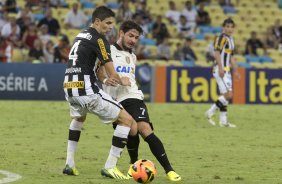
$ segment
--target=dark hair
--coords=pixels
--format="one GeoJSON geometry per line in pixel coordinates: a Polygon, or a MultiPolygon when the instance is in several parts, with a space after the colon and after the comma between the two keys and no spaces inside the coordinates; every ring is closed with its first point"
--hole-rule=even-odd
{"type": "Polygon", "coordinates": [[[115,17],[115,13],[109,8],[108,8],[105,6],[100,6],[98,7],[93,11],[92,16],[92,22],[94,22],[96,18],[100,19],[102,21],[106,19],[107,18],[111,17],[115,17]]]}
{"type": "Polygon", "coordinates": [[[143,34],[143,30],[140,25],[139,25],[133,21],[129,20],[125,21],[121,24],[120,29],[121,30],[125,33],[132,29],[135,29],[141,34],[139,35],[143,34]]]}
{"type": "Polygon", "coordinates": [[[225,19],[222,25],[223,27],[227,25],[228,24],[232,24],[235,28],[235,22],[230,18],[226,18],[228,19],[225,19]]]}

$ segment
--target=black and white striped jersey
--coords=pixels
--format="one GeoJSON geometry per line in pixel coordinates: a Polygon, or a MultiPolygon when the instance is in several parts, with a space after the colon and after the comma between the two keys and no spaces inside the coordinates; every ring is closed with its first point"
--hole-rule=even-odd
{"type": "Polygon", "coordinates": [[[74,43],[70,51],[69,55],[69,59],[65,73],[64,85],[64,89],[66,97],[90,95],[98,93],[99,89],[95,82],[97,80],[96,73],[101,65],[112,61],[110,53],[110,46],[108,42],[103,35],[99,34],[94,28],[90,27],[83,31],[76,36],[74,43]]]}
{"type": "Polygon", "coordinates": [[[214,47],[215,51],[219,51],[221,56],[221,63],[225,71],[230,71],[230,65],[231,57],[234,53],[235,48],[234,39],[226,34],[222,33],[221,35],[216,37],[214,43],[214,47]]]}

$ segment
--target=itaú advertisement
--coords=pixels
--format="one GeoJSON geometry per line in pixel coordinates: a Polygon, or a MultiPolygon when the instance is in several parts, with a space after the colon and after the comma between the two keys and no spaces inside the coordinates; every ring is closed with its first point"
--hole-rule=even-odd
{"type": "MultiPolygon", "coordinates": [[[[157,67],[155,71],[155,92],[153,101],[158,103],[173,102],[184,102],[207,103],[213,102],[217,100],[219,92],[216,82],[212,75],[212,68],[192,67],[193,68],[182,67],[157,67]]],[[[282,104],[282,69],[249,69],[239,68],[238,71],[241,76],[239,80],[233,79],[233,96],[232,103],[237,104],[282,104]]]]}
{"type": "Polygon", "coordinates": [[[175,67],[168,67],[166,76],[167,80],[166,101],[169,102],[199,102],[197,103],[206,102],[213,102],[217,99],[218,95],[217,85],[215,80],[212,76],[212,68],[199,68],[193,67],[195,68],[175,67]]]}
{"type": "Polygon", "coordinates": [[[246,70],[246,89],[247,87],[246,94],[246,103],[253,104],[282,104],[282,70],[280,69],[275,70],[271,69],[263,69],[265,70],[257,69],[248,69],[250,70],[246,70]]]}

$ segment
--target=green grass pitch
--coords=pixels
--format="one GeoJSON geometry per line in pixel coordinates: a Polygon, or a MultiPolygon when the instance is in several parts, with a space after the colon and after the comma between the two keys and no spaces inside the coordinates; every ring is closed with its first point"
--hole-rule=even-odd
{"type": "MultiPolygon", "coordinates": [[[[275,184],[282,183],[282,121],[281,106],[265,105],[230,105],[229,110],[229,119],[239,127],[235,129],[230,129],[210,126],[206,121],[203,115],[209,104],[148,104],[150,116],[155,128],[155,133],[163,142],[170,160],[174,168],[182,177],[182,183],[205,184],[275,184]]],[[[88,184],[136,183],[132,180],[128,181],[120,181],[104,178],[100,175],[100,170],[104,164],[110,148],[113,130],[111,126],[105,125],[94,116],[89,114],[85,125],[83,129],[76,156],[76,165],[81,174],[76,177],[63,175],[62,170],[65,163],[66,145],[70,120],[67,102],[27,101],[0,101],[0,170],[4,170],[19,174],[23,178],[13,183],[20,184],[88,184]]],[[[152,155],[146,143],[141,140],[139,158],[145,158],[153,161],[157,168],[157,177],[152,183],[159,184],[169,183],[161,166],[152,155]]],[[[118,164],[120,169],[126,173],[128,167],[129,154],[125,150],[118,164]]],[[[0,174],[0,178],[5,177],[0,174]]]]}

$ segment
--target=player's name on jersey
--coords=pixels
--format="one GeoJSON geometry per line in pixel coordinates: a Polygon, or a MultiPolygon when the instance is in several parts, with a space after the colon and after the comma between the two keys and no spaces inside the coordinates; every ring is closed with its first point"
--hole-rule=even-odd
{"type": "Polygon", "coordinates": [[[75,81],[73,82],[64,82],[64,88],[68,89],[75,88],[84,88],[84,81],[75,81]]]}
{"type": "Polygon", "coordinates": [[[67,69],[66,68],[65,74],[74,73],[81,73],[82,70],[81,67],[72,67],[67,69]]]}

